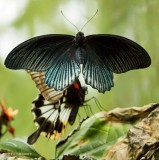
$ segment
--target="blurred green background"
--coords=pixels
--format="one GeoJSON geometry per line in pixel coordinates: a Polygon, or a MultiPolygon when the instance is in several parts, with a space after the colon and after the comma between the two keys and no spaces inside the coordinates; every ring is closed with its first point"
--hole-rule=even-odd
{"type": "MultiPolygon", "coordinates": [[[[93,89],[89,89],[89,93],[87,98],[94,96],[97,97],[101,104],[107,111],[116,107],[121,107],[140,106],[154,102],[158,102],[158,92],[159,88],[158,83],[159,73],[158,75],[159,39],[159,0],[135,0],[131,1],[125,0],[44,0],[0,0],[0,8],[1,12],[0,19],[0,92],[0,98],[4,97],[7,105],[19,110],[19,113],[12,124],[16,130],[15,135],[18,137],[26,137],[32,133],[35,129],[33,122],[33,116],[31,112],[31,102],[37,95],[38,91],[31,79],[25,71],[18,71],[8,70],[3,64],[6,56],[16,45],[32,37],[52,33],[71,34],[75,35],[77,31],[71,24],[67,22],[60,12],[62,10],[67,18],[80,29],[85,23],[96,11],[98,9],[98,13],[86,26],[83,31],[85,35],[103,33],[115,34],[124,36],[137,42],[147,50],[152,59],[152,65],[146,69],[131,71],[121,75],[114,74],[115,87],[109,92],[102,94],[93,89]]],[[[54,144],[53,141],[48,141],[45,137],[41,136],[35,145],[36,150],[44,156],[48,158],[54,157],[55,142],[54,144]]],[[[94,113],[100,110],[91,101],[90,103],[94,113]]],[[[8,138],[12,138],[10,134],[6,134],[3,138],[2,141],[8,138]]]]}

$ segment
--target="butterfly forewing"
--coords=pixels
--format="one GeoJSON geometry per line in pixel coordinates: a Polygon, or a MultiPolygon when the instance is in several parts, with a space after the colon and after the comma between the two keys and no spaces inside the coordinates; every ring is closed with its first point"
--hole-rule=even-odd
{"type": "Polygon", "coordinates": [[[148,67],[151,63],[151,61],[150,57],[143,47],[131,40],[124,37],[119,36],[115,35],[103,34],[101,35],[91,35],[86,37],[89,45],[90,45],[92,49],[93,49],[103,62],[112,72],[117,73],[122,73],[131,70],[135,69],[144,68],[148,67]]]}
{"type": "Polygon", "coordinates": [[[45,70],[50,67],[56,58],[59,54],[58,50],[61,48],[63,48],[68,49],[64,47],[68,45],[66,44],[70,42],[73,40],[74,36],[68,35],[59,35],[54,34],[50,35],[46,35],[33,38],[26,41],[22,43],[13,49],[7,57],[5,61],[6,68],[7,67],[11,69],[25,69],[35,71],[41,71],[45,70]]]}

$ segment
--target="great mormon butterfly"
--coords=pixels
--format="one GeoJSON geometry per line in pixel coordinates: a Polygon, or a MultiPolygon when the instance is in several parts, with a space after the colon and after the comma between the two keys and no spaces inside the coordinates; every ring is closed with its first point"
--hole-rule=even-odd
{"type": "MultiPolygon", "coordinates": [[[[28,143],[31,144],[35,143],[41,133],[45,135],[47,138],[56,139],[60,137],[62,135],[66,128],[67,124],[73,125],[77,115],[79,107],[83,105],[85,100],[85,96],[87,91],[87,87],[82,87],[78,79],[74,84],[70,85],[67,89],[64,90],[62,95],[60,97],[58,91],[54,91],[54,94],[46,94],[47,96],[45,97],[51,97],[49,101],[47,100],[40,94],[37,99],[33,101],[33,107],[32,111],[35,115],[35,117],[34,122],[37,124],[38,128],[35,132],[28,137],[28,143]]],[[[50,93],[52,92],[47,92],[50,93]]]]}
{"type": "Polygon", "coordinates": [[[35,37],[24,42],[19,45],[12,50],[7,57],[5,61],[6,67],[12,69],[23,69],[30,70],[34,72],[44,72],[45,79],[44,80],[47,85],[52,88],[56,90],[63,90],[75,82],[75,80],[79,78],[79,73],[82,72],[86,83],[95,88],[100,92],[104,92],[111,89],[114,85],[113,80],[113,73],[121,73],[126,72],[130,70],[148,67],[151,63],[151,60],[147,52],[138,44],[131,40],[121,36],[109,34],[100,34],[84,36],[83,32],[79,31],[76,36],[61,34],[52,34],[35,37]]]}

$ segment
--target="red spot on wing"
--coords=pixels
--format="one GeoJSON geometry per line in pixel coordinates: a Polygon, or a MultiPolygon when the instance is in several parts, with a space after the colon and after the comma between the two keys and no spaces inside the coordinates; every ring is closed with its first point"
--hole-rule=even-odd
{"type": "Polygon", "coordinates": [[[74,87],[77,89],[80,89],[80,87],[78,83],[76,83],[78,82],[74,83],[74,87]]]}

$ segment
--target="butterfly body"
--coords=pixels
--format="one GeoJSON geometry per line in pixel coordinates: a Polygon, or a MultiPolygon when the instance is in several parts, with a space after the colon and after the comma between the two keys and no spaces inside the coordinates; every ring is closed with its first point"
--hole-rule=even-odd
{"type": "MultiPolygon", "coordinates": [[[[83,106],[84,105],[85,97],[87,90],[87,88],[85,87],[81,87],[80,83],[78,82],[80,81],[78,81],[73,84],[74,85],[69,86],[67,90],[65,90],[63,95],[65,96],[62,96],[66,98],[65,99],[66,108],[72,108],[69,119],[68,120],[69,124],[71,124],[71,126],[74,122],[76,118],[78,112],[79,106],[83,106]]],[[[62,101],[64,101],[63,98],[62,101]]]]}
{"type": "Polygon", "coordinates": [[[108,34],[100,34],[84,36],[84,33],[78,32],[76,36],[61,34],[55,34],[45,35],[33,38],[24,42],[13,49],[7,57],[5,61],[6,68],[15,69],[25,69],[30,70],[36,72],[44,72],[45,78],[45,83],[56,90],[63,90],[73,83],[77,80],[81,71],[86,83],[96,89],[100,92],[104,92],[110,90],[114,86],[113,77],[113,73],[123,73],[135,69],[144,68],[148,67],[151,63],[151,59],[145,49],[135,42],[131,40],[121,36],[108,34]],[[80,66],[82,63],[82,71],[80,66]]]}

